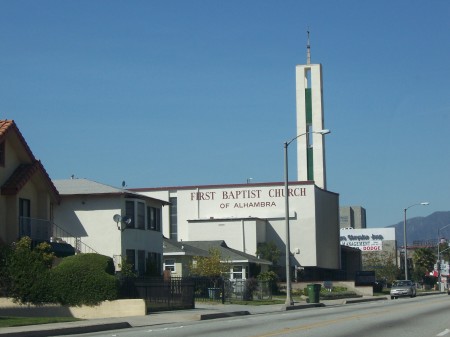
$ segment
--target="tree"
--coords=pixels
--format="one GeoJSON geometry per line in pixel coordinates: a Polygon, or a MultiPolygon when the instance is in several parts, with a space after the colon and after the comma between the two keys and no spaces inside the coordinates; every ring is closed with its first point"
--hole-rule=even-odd
{"type": "Polygon", "coordinates": [[[375,270],[375,276],[377,280],[386,280],[387,283],[391,283],[398,278],[399,270],[395,262],[395,256],[393,253],[384,252],[380,253],[372,253],[363,255],[363,270],[375,270]]]}
{"type": "Polygon", "coordinates": [[[267,242],[258,244],[258,249],[257,247],[256,255],[263,259],[267,260],[272,262],[271,270],[275,270],[278,265],[278,261],[281,254],[280,250],[279,249],[274,242],[270,241],[272,242],[267,242]]]}
{"type": "Polygon", "coordinates": [[[419,277],[421,274],[420,280],[422,281],[423,277],[427,274],[434,269],[434,265],[436,262],[436,256],[432,248],[420,248],[415,250],[413,255],[414,269],[418,271],[415,273],[415,277],[419,277]],[[418,275],[416,274],[421,273],[418,275]]]}
{"type": "Polygon", "coordinates": [[[224,274],[229,272],[229,262],[223,262],[220,252],[218,248],[209,248],[209,256],[198,256],[194,257],[193,261],[190,267],[191,274],[199,276],[215,277],[219,277],[224,274]]]}

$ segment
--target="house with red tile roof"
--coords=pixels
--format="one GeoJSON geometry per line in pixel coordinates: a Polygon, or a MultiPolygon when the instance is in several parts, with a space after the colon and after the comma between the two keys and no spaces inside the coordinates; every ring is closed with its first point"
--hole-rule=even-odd
{"type": "Polygon", "coordinates": [[[30,148],[13,120],[0,120],[0,243],[9,244],[25,236],[29,236],[35,242],[50,241],[52,234],[52,224],[53,208],[60,201],[60,196],[41,162],[36,159],[30,148]]]}

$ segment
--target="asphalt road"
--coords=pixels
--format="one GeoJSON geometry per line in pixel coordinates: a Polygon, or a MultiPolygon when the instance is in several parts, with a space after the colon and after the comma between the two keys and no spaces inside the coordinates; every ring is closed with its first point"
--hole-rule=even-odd
{"type": "Polygon", "coordinates": [[[388,336],[401,337],[450,336],[450,296],[446,295],[419,297],[350,304],[339,306],[313,308],[302,310],[287,311],[193,322],[186,322],[178,324],[164,324],[157,326],[135,328],[78,335],[71,336],[145,337],[145,336],[158,337],[190,337],[215,336],[238,337],[313,336],[354,337],[388,336]]]}

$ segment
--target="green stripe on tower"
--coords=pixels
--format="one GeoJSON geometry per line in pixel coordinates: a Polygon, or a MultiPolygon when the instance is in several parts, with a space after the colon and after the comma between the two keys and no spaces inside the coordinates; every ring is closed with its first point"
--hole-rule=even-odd
{"type": "Polygon", "coordinates": [[[308,124],[312,124],[312,101],[311,88],[307,88],[306,90],[305,88],[305,101],[306,119],[306,123],[308,124]]]}
{"type": "Polygon", "coordinates": [[[314,176],[313,157],[313,149],[312,147],[308,147],[307,152],[307,179],[310,181],[314,181],[314,176]]]}

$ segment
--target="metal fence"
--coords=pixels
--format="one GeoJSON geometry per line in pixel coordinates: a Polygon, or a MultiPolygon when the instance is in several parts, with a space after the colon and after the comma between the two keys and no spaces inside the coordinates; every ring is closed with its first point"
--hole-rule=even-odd
{"type": "Polygon", "coordinates": [[[226,298],[225,287],[226,281],[221,277],[189,277],[188,279],[192,281],[194,285],[194,296],[196,301],[210,302],[211,301],[216,302],[220,302],[224,303],[226,298]]]}
{"type": "Polygon", "coordinates": [[[165,280],[161,277],[140,277],[136,278],[122,278],[120,281],[120,298],[142,298],[146,303],[148,311],[157,311],[183,309],[192,309],[195,307],[194,292],[194,284],[190,279],[177,278],[173,278],[169,280],[165,280]]]}
{"type": "Polygon", "coordinates": [[[195,307],[195,301],[225,303],[234,300],[250,301],[269,300],[272,298],[271,283],[267,281],[258,281],[254,278],[243,280],[230,280],[219,277],[218,278],[202,277],[187,277],[181,278],[173,277],[169,280],[165,280],[161,277],[140,277],[136,278],[120,278],[120,298],[141,298],[145,300],[148,310],[153,311],[187,309],[195,307]]]}
{"type": "Polygon", "coordinates": [[[259,281],[253,278],[245,279],[225,280],[225,300],[240,300],[244,301],[271,300],[272,298],[272,289],[270,281],[259,281]]]}
{"type": "Polygon", "coordinates": [[[20,217],[19,228],[19,237],[29,236],[33,240],[37,240],[42,241],[49,240],[50,236],[51,236],[52,230],[51,222],[47,220],[38,219],[25,217],[20,217]]]}
{"type": "Polygon", "coordinates": [[[19,226],[19,237],[29,236],[33,240],[38,242],[47,241],[51,243],[56,243],[67,244],[73,247],[76,253],[98,253],[98,252],[84,243],[82,241],[80,237],[76,237],[70,233],[69,233],[51,221],[47,220],[25,217],[20,217],[19,226]]]}
{"type": "Polygon", "coordinates": [[[247,279],[233,279],[233,280],[221,278],[197,277],[193,277],[190,279],[194,282],[195,292],[195,299],[198,301],[211,301],[224,303],[233,300],[240,300],[244,301],[255,300],[267,300],[272,298],[272,289],[270,281],[259,281],[253,278],[247,279]]]}

